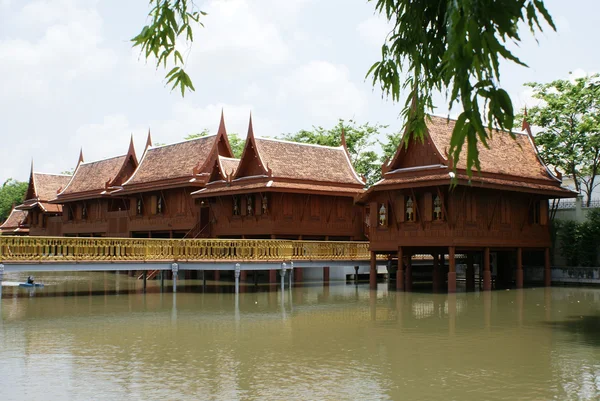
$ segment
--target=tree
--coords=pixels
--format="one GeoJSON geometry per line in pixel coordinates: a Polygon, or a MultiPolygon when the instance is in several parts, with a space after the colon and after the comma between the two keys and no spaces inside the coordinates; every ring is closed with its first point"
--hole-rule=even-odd
{"type": "Polygon", "coordinates": [[[546,163],[553,166],[563,174],[568,175],[573,179],[577,190],[586,194],[588,207],[590,205],[592,192],[598,184],[596,177],[600,172],[600,75],[593,75],[588,77],[571,80],[558,80],[548,83],[527,83],[533,90],[533,97],[542,101],[539,106],[530,108],[527,112],[526,118],[529,123],[540,128],[535,137],[541,155],[546,163]]]}
{"type": "MultiPolygon", "coordinates": [[[[393,27],[385,39],[381,50],[382,58],[371,67],[367,74],[393,101],[400,101],[402,92],[407,91],[406,100],[401,114],[405,117],[405,125],[412,134],[422,139],[426,128],[426,114],[434,109],[432,97],[436,92],[446,93],[450,109],[458,102],[463,107],[453,131],[449,152],[456,166],[466,140],[467,173],[471,174],[473,166],[479,169],[477,142],[487,146],[488,128],[494,127],[510,131],[513,127],[514,113],[512,102],[506,91],[500,87],[499,65],[501,60],[507,60],[526,66],[507,47],[507,42],[520,43],[519,23],[526,22],[532,34],[542,30],[544,20],[553,29],[557,29],[542,0],[368,0],[374,2],[377,11],[384,14],[393,27]]],[[[191,0],[152,0],[149,15],[150,23],[132,40],[135,46],[140,47],[146,58],[155,57],[157,66],[166,67],[168,58],[172,57],[175,65],[166,75],[167,84],[173,83],[173,88],[179,86],[183,96],[186,89],[194,90],[191,79],[183,69],[183,58],[175,45],[178,38],[183,35],[189,45],[193,42],[192,27],[196,24],[201,26],[200,17],[204,15],[191,0]]]]}
{"type": "Polygon", "coordinates": [[[346,121],[339,119],[338,123],[330,129],[326,129],[320,126],[317,127],[313,126],[311,130],[301,130],[295,133],[291,133],[283,134],[281,139],[304,143],[308,143],[329,146],[340,146],[342,129],[345,133],[347,146],[350,156],[351,161],[358,174],[364,176],[369,187],[381,178],[380,162],[377,153],[370,149],[375,142],[381,130],[388,127],[384,125],[367,123],[359,125],[353,120],[346,121]]]}
{"type": "Polygon", "coordinates": [[[4,221],[9,215],[13,205],[17,205],[23,202],[28,186],[28,182],[22,182],[9,178],[4,183],[0,189],[0,221],[4,221]]]}
{"type": "MultiPolygon", "coordinates": [[[[245,144],[245,139],[240,138],[240,136],[236,133],[230,133],[226,136],[228,136],[229,141],[233,154],[234,158],[240,158],[242,154],[245,144]]],[[[198,133],[188,135],[183,139],[188,140],[199,138],[206,136],[210,133],[208,129],[205,129],[198,133]]]]}

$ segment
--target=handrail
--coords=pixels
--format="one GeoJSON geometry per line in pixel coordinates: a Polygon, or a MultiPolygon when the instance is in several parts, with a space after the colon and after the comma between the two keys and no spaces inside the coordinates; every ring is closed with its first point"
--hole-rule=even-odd
{"type": "Polygon", "coordinates": [[[56,237],[0,236],[0,262],[14,262],[18,263],[31,262],[39,263],[50,262],[129,262],[192,261],[282,261],[305,260],[369,260],[369,242],[331,241],[309,241],[245,239],[153,239],[89,237],[56,237]]]}

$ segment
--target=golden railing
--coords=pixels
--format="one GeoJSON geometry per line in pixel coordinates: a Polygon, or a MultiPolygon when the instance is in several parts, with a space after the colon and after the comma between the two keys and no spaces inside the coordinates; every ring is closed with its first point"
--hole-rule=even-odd
{"type": "Polygon", "coordinates": [[[369,260],[368,242],[301,241],[279,240],[225,239],[145,239],[123,238],[91,238],[0,236],[0,262],[127,262],[196,261],[282,261],[305,260],[369,260]]]}

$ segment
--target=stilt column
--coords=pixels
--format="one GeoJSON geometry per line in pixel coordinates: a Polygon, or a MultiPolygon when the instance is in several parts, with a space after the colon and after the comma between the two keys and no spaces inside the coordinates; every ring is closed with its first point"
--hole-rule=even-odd
{"type": "Polygon", "coordinates": [[[404,261],[403,248],[399,246],[398,251],[398,266],[396,274],[396,289],[400,291],[404,291],[404,261]]]}
{"type": "Polygon", "coordinates": [[[303,269],[301,268],[298,268],[294,269],[294,281],[297,283],[299,283],[303,281],[303,269]]]}
{"type": "Polygon", "coordinates": [[[524,281],[523,272],[522,252],[522,248],[517,248],[517,260],[516,281],[516,288],[523,288],[523,279],[524,281]]]}
{"type": "Polygon", "coordinates": [[[324,284],[328,285],[329,284],[330,276],[330,268],[329,266],[325,266],[324,268],[323,266],[323,280],[324,284]]]}
{"type": "Polygon", "coordinates": [[[432,274],[433,288],[433,292],[435,293],[440,292],[441,283],[440,282],[440,276],[439,255],[436,253],[432,255],[433,257],[433,269],[432,274]]]}
{"type": "Polygon", "coordinates": [[[220,279],[220,272],[219,270],[215,270],[214,273],[214,279],[215,281],[219,281],[220,279]]]}
{"type": "Polygon", "coordinates": [[[450,248],[449,246],[449,261],[448,284],[448,293],[455,293],[456,291],[456,275],[455,252],[455,247],[451,246],[450,248]]]}
{"type": "Polygon", "coordinates": [[[370,253],[370,270],[369,277],[370,289],[375,290],[377,286],[377,266],[376,253],[372,251],[370,253]]]}
{"type": "Polygon", "coordinates": [[[551,286],[551,276],[550,255],[550,248],[545,248],[544,259],[544,284],[547,288],[551,286]]]}
{"type": "Polygon", "coordinates": [[[491,281],[490,258],[490,251],[489,247],[484,249],[483,260],[484,264],[483,279],[483,290],[486,291],[490,291],[491,289],[491,281]]]}
{"type": "Polygon", "coordinates": [[[467,253],[467,258],[466,279],[466,290],[469,291],[474,291],[475,287],[475,272],[474,267],[473,254],[471,253],[467,253]]]}
{"type": "Polygon", "coordinates": [[[276,284],[277,280],[277,270],[273,269],[272,269],[270,270],[269,271],[269,284],[276,284]]]}
{"type": "Polygon", "coordinates": [[[412,255],[408,254],[406,258],[406,262],[405,283],[405,291],[410,292],[412,292],[412,286],[413,282],[412,277],[412,255]]]}
{"type": "Polygon", "coordinates": [[[248,271],[246,270],[242,270],[240,273],[240,282],[245,282],[247,279],[247,275],[248,271]]]}

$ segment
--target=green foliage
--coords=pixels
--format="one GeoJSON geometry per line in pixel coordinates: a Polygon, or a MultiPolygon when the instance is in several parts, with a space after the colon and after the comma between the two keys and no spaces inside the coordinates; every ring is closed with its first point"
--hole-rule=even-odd
{"type": "MultiPolygon", "coordinates": [[[[327,129],[320,126],[317,127],[313,126],[311,130],[301,130],[295,133],[289,133],[281,135],[281,139],[297,142],[316,144],[326,146],[340,146],[342,129],[345,132],[346,142],[352,163],[357,173],[365,177],[367,186],[369,186],[381,179],[380,160],[378,156],[374,151],[369,149],[378,141],[376,138],[380,133],[381,130],[388,127],[385,125],[367,123],[359,125],[353,120],[345,121],[340,118],[338,122],[334,127],[327,129]]],[[[388,135],[388,138],[395,137],[394,135],[388,135]]]]}
{"type": "Polygon", "coordinates": [[[582,223],[578,223],[574,221],[555,221],[557,242],[560,243],[560,249],[566,261],[569,266],[580,266],[593,267],[598,266],[598,253],[600,249],[600,209],[593,209],[588,212],[586,221],[582,223]]]}
{"type": "Polygon", "coordinates": [[[166,68],[168,60],[172,57],[174,67],[166,74],[167,84],[172,84],[172,90],[179,86],[183,97],[186,90],[194,91],[195,89],[190,78],[183,68],[184,62],[182,55],[176,45],[178,39],[183,38],[190,44],[193,40],[193,25],[204,26],[198,20],[207,13],[199,11],[192,0],[151,0],[149,3],[152,7],[149,13],[150,24],[143,27],[140,33],[132,39],[133,47],[139,46],[146,59],[152,56],[156,59],[156,66],[166,68]]]}
{"type": "Polygon", "coordinates": [[[596,74],[588,77],[577,79],[573,82],[569,80],[558,80],[548,83],[527,83],[533,90],[533,97],[542,101],[540,105],[529,109],[526,119],[529,123],[542,129],[536,135],[536,141],[542,157],[546,163],[556,167],[562,173],[570,176],[575,182],[576,190],[584,192],[587,196],[587,205],[589,206],[592,191],[598,184],[595,179],[600,171],[600,75],[596,74]]]}
{"type": "Polygon", "coordinates": [[[71,168],[70,170],[65,170],[61,172],[60,173],[60,174],[65,175],[73,175],[75,168],[71,168]]]}
{"type": "Polygon", "coordinates": [[[9,215],[13,205],[17,205],[22,203],[29,183],[17,181],[9,177],[4,183],[0,189],[0,221],[4,221],[9,215]]]}
{"type": "Polygon", "coordinates": [[[393,158],[402,140],[402,133],[397,133],[391,134],[387,133],[385,141],[377,140],[377,141],[381,148],[383,152],[381,159],[382,163],[393,158]]]}
{"type": "MultiPolygon", "coordinates": [[[[240,158],[242,154],[245,144],[246,140],[241,138],[237,133],[230,133],[226,136],[228,136],[229,141],[233,154],[234,158],[240,158]]],[[[191,134],[186,136],[184,139],[189,140],[198,138],[206,136],[210,133],[208,129],[204,129],[199,133],[191,134]]]]}
{"type": "Polygon", "coordinates": [[[435,92],[446,93],[450,110],[458,101],[463,107],[453,131],[449,153],[457,165],[464,143],[467,147],[466,158],[468,174],[472,174],[472,167],[480,168],[478,157],[477,143],[481,142],[485,147],[490,133],[486,126],[509,130],[513,128],[514,114],[512,102],[506,91],[499,86],[500,78],[499,68],[500,60],[505,59],[524,66],[526,65],[507,49],[507,42],[520,43],[519,23],[526,22],[532,33],[541,29],[540,21],[544,20],[555,30],[554,24],[542,0],[369,0],[376,2],[376,9],[385,15],[393,26],[381,49],[381,61],[376,62],[367,73],[393,101],[400,101],[402,91],[408,91],[402,114],[409,132],[422,139],[426,128],[426,113],[434,109],[432,97],[435,92]]]}

